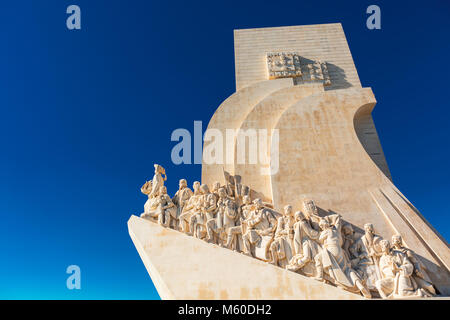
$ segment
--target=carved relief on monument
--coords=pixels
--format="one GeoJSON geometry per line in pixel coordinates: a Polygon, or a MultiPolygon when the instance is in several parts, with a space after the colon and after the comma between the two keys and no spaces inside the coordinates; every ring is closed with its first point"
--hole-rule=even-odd
{"type": "Polygon", "coordinates": [[[310,63],[309,60],[303,59],[296,53],[277,52],[279,53],[267,53],[267,63],[269,79],[288,78],[299,78],[305,82],[321,82],[325,86],[331,85],[331,80],[328,72],[328,68],[326,62],[317,60],[310,63]]]}
{"type": "Polygon", "coordinates": [[[356,227],[343,219],[340,214],[319,215],[317,206],[312,199],[304,199],[302,208],[294,213],[294,208],[288,205],[283,208],[283,213],[278,212],[258,198],[254,199],[242,186],[239,179],[224,172],[225,185],[216,182],[210,187],[195,180],[192,192],[184,178],[179,181],[179,189],[172,199],[168,196],[164,181],[166,180],[165,171],[160,165],[156,165],[153,179],[145,183],[141,190],[148,198],[141,217],[161,225],[181,232],[212,244],[227,248],[291,271],[366,297],[396,298],[411,297],[428,297],[436,295],[436,290],[428,276],[426,268],[412,250],[405,247],[401,235],[395,235],[392,239],[392,243],[377,236],[372,223],[365,223],[363,235],[354,233],[356,227]]]}
{"type": "MultiPolygon", "coordinates": [[[[319,60],[317,60],[313,63],[311,63],[306,65],[308,69],[309,73],[309,77],[310,81],[319,81],[323,83],[326,86],[331,84],[330,76],[329,76],[327,64],[326,63],[319,60]]],[[[307,77],[302,77],[304,78],[303,80],[307,81],[307,77]]]]}
{"type": "Polygon", "coordinates": [[[288,53],[282,52],[280,53],[267,53],[267,62],[269,73],[269,79],[296,77],[302,76],[300,61],[300,57],[294,53],[288,53]]]}

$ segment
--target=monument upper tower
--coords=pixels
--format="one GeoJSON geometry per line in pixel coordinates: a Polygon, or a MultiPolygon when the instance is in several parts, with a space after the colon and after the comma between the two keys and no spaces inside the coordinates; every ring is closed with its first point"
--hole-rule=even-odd
{"type": "Polygon", "coordinates": [[[361,84],[358,75],[341,23],[282,27],[234,30],[235,65],[236,91],[258,82],[269,79],[267,71],[266,57],[267,53],[276,52],[296,52],[300,57],[300,63],[307,64],[318,60],[326,62],[331,83],[325,90],[343,89],[351,86],[361,88],[361,84]]]}

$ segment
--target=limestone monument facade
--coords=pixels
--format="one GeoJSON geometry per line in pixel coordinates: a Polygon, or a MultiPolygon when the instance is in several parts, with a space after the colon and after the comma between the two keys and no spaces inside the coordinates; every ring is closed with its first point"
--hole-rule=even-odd
{"type": "Polygon", "coordinates": [[[149,197],[139,218],[133,215],[128,222],[129,233],[162,299],[383,299],[445,297],[450,295],[450,250],[446,242],[393,183],[371,115],[376,102],[371,88],[362,88],[341,24],[235,30],[236,92],[219,105],[207,128],[226,137],[232,129],[235,135],[220,147],[227,160],[212,163],[206,160],[205,154],[213,141],[205,139],[201,181],[194,181],[191,189],[185,179],[179,180],[179,189],[172,198],[167,193],[165,168],[155,163],[153,179],[142,186],[141,192],[149,197]],[[266,133],[265,139],[259,139],[257,149],[260,157],[255,161],[250,160],[255,151],[240,138],[262,130],[266,133]]]}

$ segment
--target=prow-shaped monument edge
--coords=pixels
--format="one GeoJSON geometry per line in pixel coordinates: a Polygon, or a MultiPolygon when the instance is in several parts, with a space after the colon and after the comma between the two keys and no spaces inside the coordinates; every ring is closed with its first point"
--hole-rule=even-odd
{"type": "Polygon", "coordinates": [[[213,245],[170,229],[162,227],[157,224],[135,216],[131,216],[128,222],[129,232],[141,258],[144,262],[159,294],[162,299],[228,299],[232,300],[247,299],[267,300],[286,299],[329,299],[336,300],[347,299],[364,299],[363,297],[295,273],[246,256],[240,253],[213,245]]]}

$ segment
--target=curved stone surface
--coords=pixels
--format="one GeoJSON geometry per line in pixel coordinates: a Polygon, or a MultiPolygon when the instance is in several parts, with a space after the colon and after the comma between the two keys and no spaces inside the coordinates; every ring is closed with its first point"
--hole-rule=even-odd
{"type": "MultiPolygon", "coordinates": [[[[367,218],[366,213],[375,211],[377,207],[368,208],[366,204],[372,201],[355,201],[353,195],[355,191],[359,193],[367,188],[380,185],[383,181],[383,176],[362,147],[354,129],[353,120],[355,112],[362,106],[376,104],[371,89],[347,89],[327,92],[311,95],[299,101],[283,113],[275,127],[279,130],[280,141],[279,154],[280,171],[272,176],[273,196],[275,208],[283,208],[287,203],[299,208],[300,204],[299,194],[313,199],[324,209],[332,209],[338,213],[345,212],[353,212],[355,220],[351,221],[357,224],[363,224],[367,218]]],[[[370,195],[365,191],[364,199],[370,199],[370,195]]]]}
{"type": "MultiPolygon", "coordinates": [[[[226,138],[226,130],[229,129],[237,130],[242,122],[245,118],[250,110],[260,101],[273,92],[288,87],[293,86],[293,80],[289,78],[282,79],[262,81],[242,89],[236,92],[224,101],[218,108],[211,119],[208,125],[208,130],[217,129],[221,132],[224,139],[226,138]]],[[[233,174],[234,166],[233,152],[229,152],[230,156],[229,162],[225,159],[223,164],[210,164],[202,163],[202,183],[212,184],[216,181],[224,181],[223,174],[223,168],[233,174]]],[[[228,144],[224,142],[223,147],[223,156],[227,155],[227,148],[234,151],[236,139],[233,139],[233,142],[228,144]]],[[[211,142],[205,140],[203,149],[204,151],[211,142]]]]}
{"type": "MultiPolygon", "coordinates": [[[[267,159],[270,159],[271,141],[271,133],[275,126],[281,114],[290,106],[296,102],[314,93],[323,92],[324,88],[322,84],[313,84],[309,85],[300,85],[281,89],[272,93],[252,108],[240,126],[238,134],[244,134],[250,130],[258,130],[262,129],[267,130],[267,139],[259,140],[258,145],[258,153],[263,150],[267,150],[267,159]]],[[[246,157],[244,164],[239,164],[237,160],[237,151],[238,145],[236,144],[234,155],[235,163],[234,170],[235,174],[243,177],[243,181],[254,189],[254,197],[258,197],[266,201],[272,202],[272,192],[270,175],[261,172],[269,171],[269,160],[265,166],[261,160],[255,164],[251,164],[248,158],[250,153],[248,142],[244,148],[246,157]]]]}
{"type": "Polygon", "coordinates": [[[360,108],[356,113],[354,117],[354,124],[355,130],[360,141],[366,152],[372,160],[386,176],[388,179],[392,180],[391,176],[384,154],[372,116],[372,109],[374,108],[369,106],[364,108],[360,108]]]}

